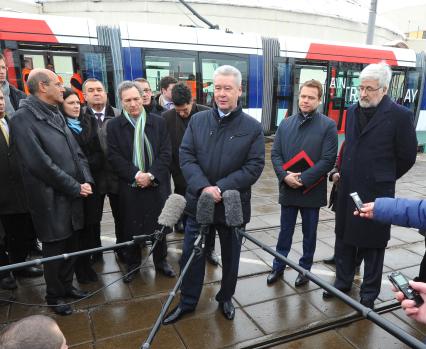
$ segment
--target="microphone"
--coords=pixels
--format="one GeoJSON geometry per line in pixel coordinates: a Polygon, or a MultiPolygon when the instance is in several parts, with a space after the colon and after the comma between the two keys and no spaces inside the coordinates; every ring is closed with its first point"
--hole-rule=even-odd
{"type": "MultiPolygon", "coordinates": [[[[154,232],[156,239],[161,239],[165,229],[168,228],[173,228],[180,218],[183,213],[186,206],[186,201],[184,197],[178,194],[171,194],[166,201],[161,213],[160,214],[157,221],[161,228],[161,229],[154,232]]],[[[137,243],[147,240],[147,235],[139,235],[137,236],[133,236],[133,241],[137,243]]]]}
{"type": "Polygon", "coordinates": [[[180,218],[186,206],[186,201],[184,197],[178,194],[171,194],[166,201],[163,209],[158,219],[158,223],[162,226],[173,228],[180,218]]]}
{"type": "Polygon", "coordinates": [[[197,203],[196,220],[199,225],[200,223],[200,232],[202,236],[207,235],[209,231],[209,227],[214,221],[214,212],[215,204],[213,196],[207,192],[203,192],[200,196],[197,203]]]}
{"type": "Polygon", "coordinates": [[[235,190],[228,190],[223,193],[222,197],[224,203],[226,224],[231,227],[239,227],[243,225],[243,215],[242,208],[241,199],[239,191],[235,190]]]}

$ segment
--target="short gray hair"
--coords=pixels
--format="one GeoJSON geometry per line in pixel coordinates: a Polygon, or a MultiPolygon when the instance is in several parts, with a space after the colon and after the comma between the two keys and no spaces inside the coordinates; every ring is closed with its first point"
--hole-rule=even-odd
{"type": "Polygon", "coordinates": [[[213,76],[213,81],[219,75],[223,75],[227,76],[231,75],[234,76],[236,84],[241,87],[242,81],[242,76],[240,71],[236,68],[232,66],[228,65],[224,65],[219,67],[214,71],[213,76]]]}
{"type": "Polygon", "coordinates": [[[102,87],[106,93],[105,88],[105,87],[102,81],[101,81],[96,78],[87,78],[82,85],[82,91],[85,92],[87,84],[87,83],[94,82],[99,82],[102,86],[102,87]]]}
{"type": "Polygon", "coordinates": [[[123,91],[133,88],[133,87],[136,88],[141,96],[143,95],[143,91],[141,87],[136,82],[127,80],[120,83],[117,89],[118,94],[120,99],[122,99],[122,95],[123,91]]]}
{"type": "Polygon", "coordinates": [[[359,77],[360,81],[365,80],[373,80],[378,81],[380,87],[384,87],[388,89],[392,76],[392,72],[389,66],[385,62],[381,62],[377,64],[370,64],[363,69],[359,77]]]}
{"type": "Polygon", "coordinates": [[[36,95],[39,91],[39,83],[42,82],[49,84],[51,80],[48,74],[45,69],[39,69],[41,70],[34,69],[29,75],[27,82],[28,89],[31,95],[36,95]]]}

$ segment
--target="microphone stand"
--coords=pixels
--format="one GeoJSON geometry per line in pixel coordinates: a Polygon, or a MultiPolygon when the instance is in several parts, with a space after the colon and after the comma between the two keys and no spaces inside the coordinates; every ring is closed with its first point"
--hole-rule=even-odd
{"type": "Polygon", "coordinates": [[[331,293],[356,310],[365,318],[370,320],[406,344],[411,348],[425,349],[426,345],[414,337],[410,335],[388,320],[382,317],[371,309],[364,306],[347,295],[333,286],[329,284],[309,271],[303,268],[296,263],[285,257],[251,236],[241,228],[235,228],[235,230],[239,232],[239,234],[252,242],[267,252],[288,265],[324,289],[331,293]]]}
{"type": "Polygon", "coordinates": [[[164,225],[159,232],[158,230],[152,234],[148,235],[141,235],[133,236],[131,241],[128,241],[105,247],[101,247],[95,248],[79,251],[48,257],[35,259],[33,260],[8,265],[0,267],[0,272],[8,272],[19,269],[27,267],[39,265],[50,262],[60,260],[66,260],[71,258],[93,253],[106,251],[113,250],[134,245],[148,240],[155,239],[152,246],[152,250],[155,247],[158,240],[162,239],[166,233],[164,225]]]}
{"type": "Polygon", "coordinates": [[[183,280],[194,258],[202,254],[205,247],[205,237],[209,230],[207,229],[201,229],[201,231],[194,243],[194,247],[192,252],[189,258],[184,267],[181,271],[180,275],[174,287],[170,293],[166,302],[162,308],[159,315],[144,344],[139,349],[149,349],[153,340],[161,325],[164,317],[177,292],[180,288],[183,280]]]}

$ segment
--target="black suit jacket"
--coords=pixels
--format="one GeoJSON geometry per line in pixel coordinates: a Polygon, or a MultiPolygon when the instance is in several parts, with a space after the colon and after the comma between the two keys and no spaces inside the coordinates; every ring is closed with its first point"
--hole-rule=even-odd
{"type": "MultiPolygon", "coordinates": [[[[2,131],[0,131],[0,181],[1,185],[0,196],[0,214],[8,214],[23,213],[28,211],[24,188],[23,185],[22,180],[14,150],[7,143],[2,131]]],[[[9,122],[8,118],[5,117],[7,122],[9,122]]]]}
{"type": "Polygon", "coordinates": [[[184,177],[180,168],[179,159],[179,149],[189,121],[193,115],[201,111],[208,110],[211,108],[205,106],[194,103],[191,110],[190,114],[186,120],[182,119],[177,113],[175,109],[172,109],[165,112],[162,115],[166,121],[167,127],[170,137],[172,149],[171,174],[172,174],[175,187],[175,192],[181,195],[185,195],[186,187],[186,182],[184,177]]]}

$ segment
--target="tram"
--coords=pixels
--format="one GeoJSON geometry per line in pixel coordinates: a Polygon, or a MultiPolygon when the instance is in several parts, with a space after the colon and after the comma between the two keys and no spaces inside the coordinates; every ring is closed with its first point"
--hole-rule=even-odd
{"type": "Polygon", "coordinates": [[[103,82],[107,89],[112,103],[120,103],[115,93],[117,84],[125,79],[144,77],[149,81],[154,93],[159,91],[159,81],[163,76],[170,75],[190,86],[198,103],[211,105],[213,95],[212,76],[215,69],[222,64],[232,64],[242,72],[243,94],[241,100],[245,110],[261,122],[266,133],[273,133],[283,118],[297,111],[298,87],[305,81],[313,78],[323,82],[324,94],[321,106],[323,112],[335,121],[339,132],[343,134],[347,107],[358,100],[359,73],[367,64],[384,61],[391,65],[393,73],[389,94],[393,100],[411,109],[415,114],[415,122],[418,133],[426,133],[425,55],[409,49],[314,41],[296,38],[267,38],[254,34],[234,33],[211,29],[149,25],[137,23],[122,23],[118,26],[97,25],[93,20],[73,17],[46,16],[8,12],[0,12],[0,48],[7,60],[9,81],[18,88],[24,89],[22,78],[25,67],[38,68],[51,64],[67,86],[73,73],[79,71],[83,78],[95,77],[103,82]]]}

